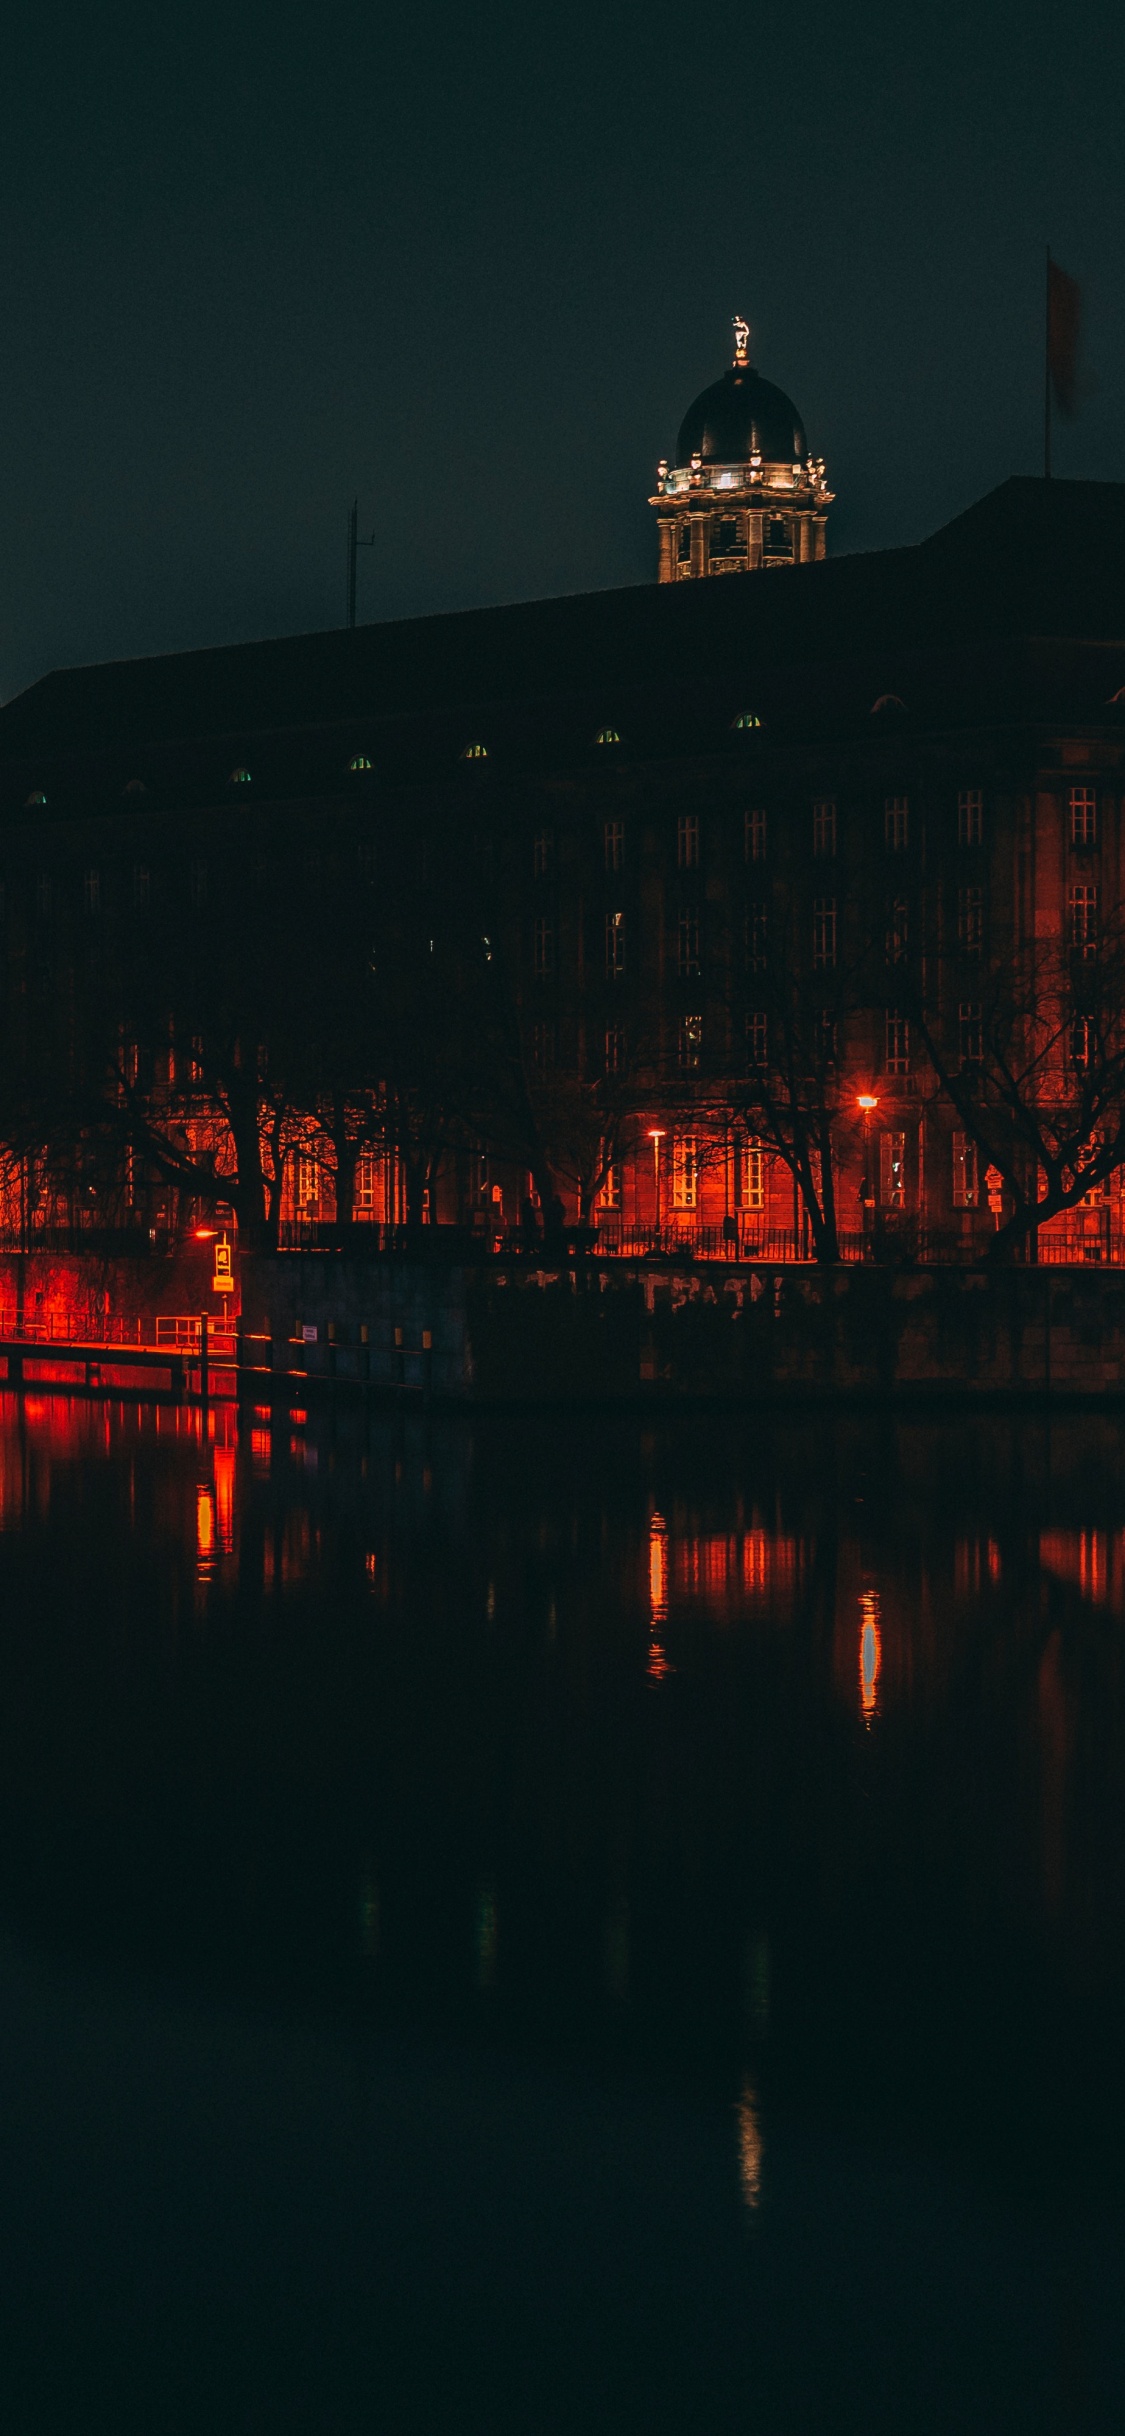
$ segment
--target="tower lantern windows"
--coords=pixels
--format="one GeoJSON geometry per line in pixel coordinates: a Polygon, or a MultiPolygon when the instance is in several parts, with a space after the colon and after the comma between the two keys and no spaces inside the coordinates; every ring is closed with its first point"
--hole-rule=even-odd
{"type": "Polygon", "coordinates": [[[745,522],[740,516],[721,516],[716,519],[712,530],[711,551],[712,558],[745,558],[747,549],[745,522]]]}

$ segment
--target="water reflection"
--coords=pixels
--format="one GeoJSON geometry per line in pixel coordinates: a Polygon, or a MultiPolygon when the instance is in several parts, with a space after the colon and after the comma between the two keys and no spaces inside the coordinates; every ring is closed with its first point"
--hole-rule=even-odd
{"type": "Polygon", "coordinates": [[[199,1971],[332,1991],[340,2002],[607,2052],[659,2056],[716,2075],[736,2113],[738,2187],[756,2209],[771,2106],[796,2100],[842,2120],[873,2106],[1013,2163],[1051,2081],[1058,2171],[1117,2153],[1106,2073],[1125,2014],[1125,1679],[1117,1621],[1125,1609],[1125,1501],[1116,1421],[759,1424],[484,1426],[351,1412],[195,1411],[0,1397],[0,1778],[9,1815],[0,1896],[29,1932],[192,1956],[199,1971]],[[1004,2051],[1005,2073],[981,2102],[982,2058],[1004,2051]]]}
{"type": "Polygon", "coordinates": [[[859,1602],[860,1619],[859,1642],[860,1710],[865,1723],[870,1726],[877,1712],[882,1642],[880,1627],[880,1598],[877,1590],[867,1589],[860,1593],[859,1602]]]}

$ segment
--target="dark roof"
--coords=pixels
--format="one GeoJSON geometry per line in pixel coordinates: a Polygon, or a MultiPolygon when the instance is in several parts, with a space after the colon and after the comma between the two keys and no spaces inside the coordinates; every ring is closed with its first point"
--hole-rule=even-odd
{"type": "Polygon", "coordinates": [[[468,738],[487,708],[589,700],[612,722],[619,696],[636,691],[685,695],[696,686],[750,688],[757,670],[975,644],[986,639],[1032,637],[1125,643],[1125,485],[1011,479],[921,545],[696,582],[613,591],[51,672],[0,710],[0,763],[113,753],[142,759],[144,748],[227,738],[378,721],[458,719],[468,738]]]}
{"type": "Polygon", "coordinates": [[[766,461],[787,463],[804,462],[809,450],[801,419],[790,398],[751,367],[735,365],[697,397],[682,422],[678,438],[676,464],[684,468],[697,452],[705,464],[745,464],[756,451],[766,461]]]}

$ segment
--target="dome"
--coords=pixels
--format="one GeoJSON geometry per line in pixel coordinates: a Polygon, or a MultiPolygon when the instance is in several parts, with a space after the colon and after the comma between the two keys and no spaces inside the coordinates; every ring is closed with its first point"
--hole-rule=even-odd
{"type": "Polygon", "coordinates": [[[801,419],[791,400],[750,366],[736,363],[692,403],[680,427],[676,464],[684,468],[697,452],[705,464],[735,465],[746,462],[755,452],[768,462],[792,464],[807,459],[808,445],[801,419]]]}

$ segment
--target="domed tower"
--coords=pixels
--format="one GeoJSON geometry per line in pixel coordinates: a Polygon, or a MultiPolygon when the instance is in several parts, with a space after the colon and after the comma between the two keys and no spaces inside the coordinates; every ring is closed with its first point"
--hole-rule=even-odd
{"type": "Polygon", "coordinates": [[[750,366],[748,323],[735,319],[735,359],[725,375],[698,396],[680,425],[675,466],[660,461],[657,490],[650,503],[658,514],[660,583],[823,558],[827,510],[833,496],[827,485],[823,460],[812,458],[801,419],[791,400],[750,366]]]}

